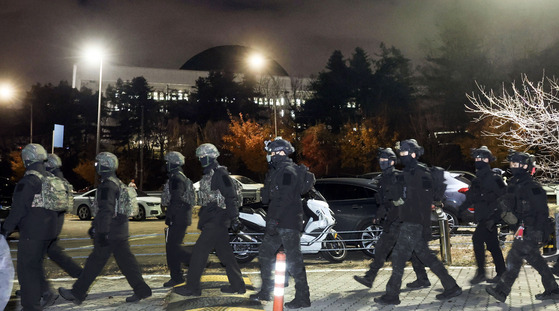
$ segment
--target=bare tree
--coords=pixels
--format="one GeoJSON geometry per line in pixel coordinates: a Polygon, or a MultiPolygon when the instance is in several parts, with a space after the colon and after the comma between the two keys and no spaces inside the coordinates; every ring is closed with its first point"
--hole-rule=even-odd
{"type": "Polygon", "coordinates": [[[512,89],[508,92],[503,84],[502,95],[496,95],[493,90],[488,91],[482,86],[478,85],[481,94],[467,96],[472,106],[466,106],[467,111],[478,114],[474,121],[477,122],[487,118],[491,120],[489,130],[482,132],[487,136],[496,137],[505,147],[520,151],[529,151],[536,156],[538,166],[543,172],[540,177],[547,179],[556,179],[559,175],[559,86],[556,79],[543,77],[541,81],[535,83],[528,80],[527,75],[522,75],[521,84],[518,86],[512,83],[512,89]]]}

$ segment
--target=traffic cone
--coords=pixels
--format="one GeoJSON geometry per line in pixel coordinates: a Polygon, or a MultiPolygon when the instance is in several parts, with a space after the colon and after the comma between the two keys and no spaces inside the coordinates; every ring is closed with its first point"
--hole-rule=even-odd
{"type": "Polygon", "coordinates": [[[286,266],[286,257],[284,252],[280,251],[276,257],[275,275],[274,282],[275,282],[274,287],[274,296],[273,311],[283,311],[284,291],[285,276],[286,266]]]}

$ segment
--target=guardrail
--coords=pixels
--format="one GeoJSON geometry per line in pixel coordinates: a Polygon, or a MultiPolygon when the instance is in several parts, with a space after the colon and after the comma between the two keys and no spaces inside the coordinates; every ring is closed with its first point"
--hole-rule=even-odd
{"type": "MultiPolygon", "coordinates": [[[[451,249],[456,247],[463,248],[474,248],[472,242],[451,242],[450,237],[471,236],[472,233],[461,233],[461,231],[475,229],[475,226],[454,226],[450,229],[447,218],[439,214],[439,226],[432,226],[433,231],[439,230],[439,235],[434,235],[434,239],[440,240],[438,245],[443,262],[447,264],[452,264],[451,249]]],[[[347,251],[366,250],[370,249],[361,246],[378,239],[345,239],[346,247],[349,243],[352,247],[347,247],[347,251]]],[[[165,256],[165,243],[152,243],[150,244],[131,244],[130,248],[139,248],[146,247],[161,246],[161,252],[143,253],[135,253],[136,256],[165,256]]],[[[512,243],[512,241],[507,241],[506,237],[512,235],[514,232],[499,232],[499,236],[502,248],[506,244],[512,243]]],[[[81,251],[89,249],[93,249],[93,245],[85,246],[70,248],[65,248],[65,252],[81,251]]],[[[557,213],[555,219],[556,220],[555,247],[559,244],[559,213],[557,213]]],[[[229,242],[232,244],[245,245],[261,245],[260,238],[256,242],[236,241],[229,242]]],[[[146,234],[130,236],[130,238],[149,237],[163,236],[164,234],[146,234]]],[[[68,238],[60,239],[60,241],[91,240],[88,236],[83,238],[68,238]]],[[[367,231],[338,231],[337,233],[341,235],[348,234],[363,233],[367,231]]],[[[547,260],[554,260],[559,256],[558,252],[545,256],[547,260]]],[[[262,236],[264,233],[243,233],[249,236],[262,236]]],[[[250,250],[249,246],[243,253],[258,253],[254,250],[250,250]]],[[[74,259],[84,259],[88,256],[70,256],[74,259]]],[[[437,244],[429,243],[430,248],[437,248],[437,244]]],[[[196,242],[185,242],[184,245],[194,245],[196,242]]],[[[334,251],[339,249],[321,249],[321,251],[334,251]]],[[[201,233],[193,232],[189,232],[188,235],[198,235],[201,233]]],[[[322,242],[335,242],[338,240],[330,240],[326,239],[322,242]]],[[[9,243],[17,243],[19,240],[8,240],[9,243]]],[[[17,249],[11,249],[11,253],[17,253],[17,249]]],[[[18,256],[12,256],[14,262],[18,256]]]]}

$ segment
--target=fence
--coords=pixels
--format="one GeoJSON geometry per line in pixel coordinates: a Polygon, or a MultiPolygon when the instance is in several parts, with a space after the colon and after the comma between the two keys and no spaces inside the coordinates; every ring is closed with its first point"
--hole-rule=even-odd
{"type": "MultiPolygon", "coordinates": [[[[467,236],[471,236],[472,232],[466,233],[463,231],[475,229],[475,226],[455,226],[450,229],[446,218],[439,214],[439,226],[432,227],[435,232],[438,228],[439,235],[434,235],[434,239],[439,239],[439,245],[442,261],[448,264],[452,264],[451,248],[464,248],[471,249],[473,246],[471,240],[468,242],[450,242],[450,237],[467,236]]],[[[559,255],[557,252],[557,245],[559,245],[559,213],[555,213],[555,233],[552,242],[544,247],[544,257],[548,260],[556,260],[559,255]]],[[[235,253],[257,253],[263,233],[245,233],[245,235],[256,238],[252,242],[242,241],[231,241],[231,245],[237,245],[246,246],[235,253]]],[[[378,240],[378,234],[371,234],[377,238],[363,239],[350,239],[342,240],[353,247],[346,247],[346,251],[356,251],[371,250],[371,248],[363,247],[363,245],[367,245],[378,240]]],[[[165,255],[165,243],[154,243],[150,244],[131,244],[131,249],[157,246],[161,246],[161,252],[141,253],[135,253],[136,256],[161,256],[165,255]]],[[[507,241],[506,237],[512,235],[514,232],[505,232],[499,231],[499,237],[502,242],[502,246],[513,241],[507,241]]],[[[70,248],[65,248],[65,251],[70,253],[79,250],[93,249],[93,245],[70,248]]],[[[368,231],[338,231],[337,233],[341,235],[371,233],[368,231]]],[[[143,234],[131,236],[131,239],[135,238],[163,236],[165,234],[143,234]]],[[[84,240],[92,240],[88,238],[65,238],[60,241],[84,240]]],[[[322,241],[323,245],[331,245],[327,242],[338,242],[338,240],[330,240],[326,239],[322,241]]],[[[340,249],[323,248],[319,251],[336,251],[340,249]]],[[[82,259],[87,258],[87,256],[70,256],[75,259],[82,259]]],[[[8,243],[17,243],[19,240],[9,240],[8,243]]],[[[195,242],[186,242],[185,245],[194,245],[195,242]]],[[[431,243],[430,248],[435,248],[438,246],[431,243]]],[[[17,253],[17,249],[11,249],[11,253],[17,253]]],[[[186,233],[190,235],[199,235],[199,233],[186,233]]],[[[16,260],[17,256],[12,255],[12,260],[16,260]]]]}

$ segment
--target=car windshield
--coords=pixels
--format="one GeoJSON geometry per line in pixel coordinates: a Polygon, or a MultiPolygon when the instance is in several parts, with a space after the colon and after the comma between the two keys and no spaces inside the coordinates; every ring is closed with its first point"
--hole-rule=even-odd
{"type": "Polygon", "coordinates": [[[258,183],[248,177],[242,176],[234,176],[235,180],[236,179],[243,184],[256,184],[258,183]]]}
{"type": "Polygon", "coordinates": [[[137,195],[139,197],[144,197],[149,195],[143,191],[136,189],[137,195]]]}

